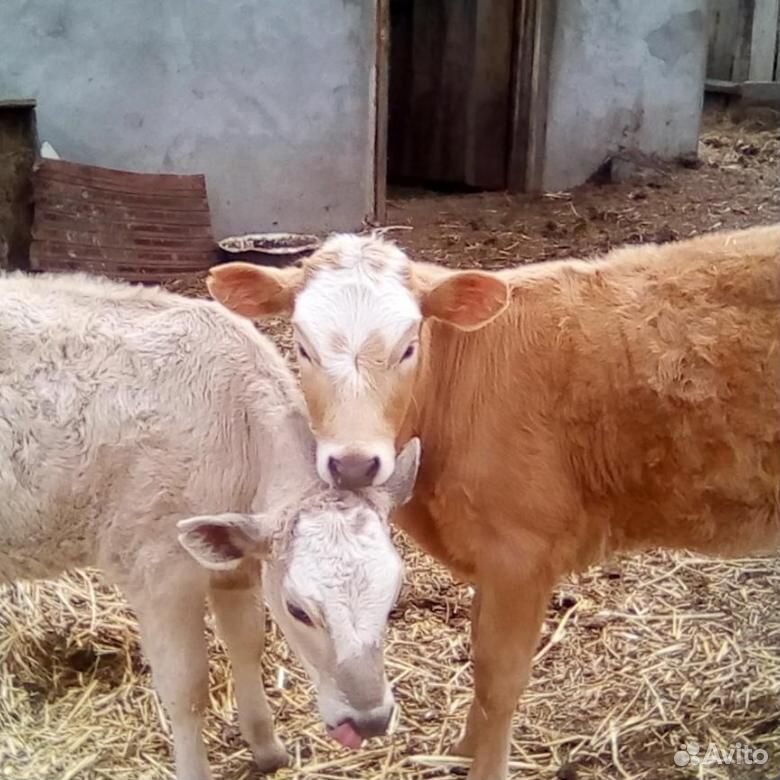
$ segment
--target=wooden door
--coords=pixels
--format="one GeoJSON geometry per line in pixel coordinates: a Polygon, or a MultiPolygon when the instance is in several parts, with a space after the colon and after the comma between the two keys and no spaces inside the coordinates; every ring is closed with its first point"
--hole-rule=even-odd
{"type": "Polygon", "coordinates": [[[445,184],[486,189],[500,189],[506,186],[511,114],[513,51],[514,0],[390,0],[390,62],[389,85],[388,170],[390,181],[445,184]]]}

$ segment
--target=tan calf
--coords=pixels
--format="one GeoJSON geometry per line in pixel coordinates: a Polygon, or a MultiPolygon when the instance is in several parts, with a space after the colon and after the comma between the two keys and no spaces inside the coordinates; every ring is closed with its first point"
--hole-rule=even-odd
{"type": "Polygon", "coordinates": [[[576,260],[536,265],[499,273],[457,272],[411,261],[397,247],[376,238],[336,235],[300,268],[274,272],[236,263],[212,270],[211,294],[244,316],[290,312],[298,339],[302,381],[318,442],[319,475],[339,485],[379,484],[392,473],[396,448],[414,434],[421,438],[423,458],[413,500],[395,514],[396,521],[428,551],[478,587],[473,612],[475,696],[457,752],[474,757],[470,780],[500,780],[506,775],[512,712],[525,684],[550,591],[563,574],[585,568],[613,551],[662,546],[725,555],[776,549],[780,539],[780,225],[711,235],[677,243],[623,248],[591,262],[576,260]]]}

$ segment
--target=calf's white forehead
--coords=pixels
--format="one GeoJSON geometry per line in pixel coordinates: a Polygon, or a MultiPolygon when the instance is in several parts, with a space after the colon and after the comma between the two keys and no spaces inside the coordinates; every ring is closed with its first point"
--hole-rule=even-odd
{"type": "Polygon", "coordinates": [[[379,516],[364,510],[354,510],[346,522],[342,516],[314,514],[299,520],[287,571],[284,578],[284,590],[291,597],[317,606],[326,622],[340,661],[368,646],[381,642],[389,612],[401,583],[402,563],[379,516]]]}
{"type": "Polygon", "coordinates": [[[324,363],[335,352],[346,350],[353,353],[358,351],[366,337],[377,332],[381,333],[391,348],[411,325],[421,319],[420,309],[405,281],[408,271],[409,259],[399,250],[390,244],[347,236],[333,239],[324,245],[323,251],[331,250],[338,260],[314,272],[297,298],[292,320],[313,343],[324,363]],[[338,346],[334,346],[333,335],[340,336],[338,346]]]}

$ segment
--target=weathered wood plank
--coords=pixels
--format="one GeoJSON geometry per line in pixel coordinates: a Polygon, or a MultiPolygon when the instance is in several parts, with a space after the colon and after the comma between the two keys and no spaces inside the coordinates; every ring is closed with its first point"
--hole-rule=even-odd
{"type": "Polygon", "coordinates": [[[376,66],[374,99],[375,103],[374,174],[374,188],[375,220],[380,223],[386,221],[388,134],[390,43],[390,0],[377,0],[376,9],[376,66]]]}
{"type": "Polygon", "coordinates": [[[711,28],[711,35],[709,43],[707,73],[708,77],[721,80],[733,80],[733,66],[738,34],[740,4],[739,0],[709,0],[708,9],[711,28]]]}
{"type": "Polygon", "coordinates": [[[540,191],[543,172],[547,115],[549,66],[553,43],[558,0],[518,0],[515,18],[515,38],[516,42],[512,94],[512,117],[510,133],[510,150],[508,170],[508,186],[511,191],[540,191]]]}
{"type": "Polygon", "coordinates": [[[469,87],[465,167],[467,184],[485,189],[498,189],[506,186],[507,177],[506,168],[508,135],[510,120],[510,103],[512,39],[514,0],[480,0],[476,5],[474,56],[469,87]]]}
{"type": "Polygon", "coordinates": [[[778,16],[780,9],[780,0],[755,0],[752,29],[750,56],[749,77],[750,81],[771,81],[774,75],[776,51],[778,35],[778,16]]]}
{"type": "Polygon", "coordinates": [[[749,77],[751,50],[751,39],[754,17],[754,5],[757,0],[736,0],[737,12],[737,25],[734,40],[733,60],[731,72],[731,79],[737,82],[746,81],[749,77]]]}
{"type": "Polygon", "coordinates": [[[473,4],[466,0],[433,1],[412,4],[411,48],[412,76],[409,86],[408,121],[408,134],[404,158],[404,175],[410,179],[457,183],[465,181],[466,113],[469,78],[473,57],[471,38],[474,22],[473,4]]]}
{"type": "Polygon", "coordinates": [[[707,78],[705,81],[705,91],[714,92],[731,95],[741,95],[741,85],[731,81],[707,78]]]}
{"type": "Polygon", "coordinates": [[[715,71],[717,71],[715,46],[720,19],[720,15],[719,10],[723,0],[707,0],[706,9],[707,60],[706,67],[707,77],[716,78],[715,71]]]}
{"type": "Polygon", "coordinates": [[[741,85],[740,93],[744,102],[748,104],[770,106],[774,108],[780,108],[780,82],[770,81],[755,82],[749,81],[741,85]]]}
{"type": "Polygon", "coordinates": [[[776,49],[775,58],[774,81],[780,82],[780,13],[778,13],[778,19],[776,35],[776,49]]]}
{"type": "Polygon", "coordinates": [[[709,42],[707,72],[707,78],[712,81],[743,83],[749,81],[765,81],[780,80],[780,59],[777,54],[780,43],[780,0],[708,0],[708,38],[709,42]]]}
{"type": "Polygon", "coordinates": [[[36,121],[33,100],[16,100],[0,102],[0,269],[13,268],[27,268],[29,259],[30,233],[33,217],[32,202],[32,172],[37,146],[36,121]]]}
{"type": "Polygon", "coordinates": [[[491,189],[505,187],[510,100],[513,0],[391,0],[390,107],[388,153],[389,170],[395,181],[446,183],[491,189]]]}

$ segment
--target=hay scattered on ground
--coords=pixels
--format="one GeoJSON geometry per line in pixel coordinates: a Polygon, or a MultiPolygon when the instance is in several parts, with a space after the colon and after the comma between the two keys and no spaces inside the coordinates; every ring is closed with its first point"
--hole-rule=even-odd
{"type": "MultiPolygon", "coordinates": [[[[769,764],[759,767],[715,767],[706,777],[763,780],[780,774],[780,560],[709,561],[686,555],[655,554],[617,561],[561,584],[550,607],[530,687],[516,716],[513,745],[513,778],[677,778],[683,775],[673,762],[674,751],[691,739],[729,749],[738,742],[768,751],[769,764]]],[[[8,587],[0,597],[0,776],[20,780],[160,779],[172,777],[169,735],[161,725],[160,710],[138,642],[135,620],[120,595],[91,572],[78,572],[58,580],[8,587]]],[[[386,778],[390,780],[430,780],[465,772],[443,754],[462,726],[471,688],[468,631],[470,592],[402,539],[408,567],[407,585],[392,616],[387,647],[388,669],[403,710],[392,738],[372,741],[364,752],[347,753],[327,740],[315,713],[311,689],[274,626],[270,626],[264,675],[280,733],[294,759],[294,767],[279,773],[278,778],[386,778]]],[[[239,734],[232,708],[232,681],[222,645],[211,633],[211,707],[206,732],[216,779],[244,780],[253,776],[250,754],[239,734]]]]}
{"type": "MultiPolygon", "coordinates": [[[[561,584],[549,609],[531,683],[515,718],[512,777],[649,780],[695,777],[767,780],[780,776],[780,560],[715,561],[689,555],[657,553],[615,561],[561,584]],[[768,751],[768,763],[761,766],[722,766],[701,770],[676,768],[673,753],[691,740],[728,749],[739,743],[768,751]]],[[[135,620],[120,595],[93,572],[76,572],[55,581],[19,584],[0,589],[0,777],[16,780],[161,780],[172,777],[170,738],[139,647],[135,620]]],[[[704,230],[780,220],[780,196],[777,189],[780,133],[723,124],[708,127],[702,142],[703,165],[699,170],[674,169],[633,182],[587,188],[541,200],[495,194],[437,197],[421,194],[394,201],[389,220],[415,226],[397,237],[418,256],[487,267],[602,250],[625,241],[666,240],[704,230]]],[[[264,674],[279,730],[295,764],[277,775],[278,780],[380,778],[388,780],[422,780],[465,775],[465,768],[442,755],[463,724],[471,686],[468,631],[469,591],[398,535],[407,563],[407,584],[391,620],[387,648],[388,667],[402,711],[392,738],[371,741],[364,752],[348,753],[328,741],[314,711],[311,689],[274,626],[270,625],[264,674]]],[[[232,682],[223,648],[210,629],[212,703],[206,730],[211,761],[217,780],[242,780],[256,776],[233,714],[232,682]]],[[[204,295],[203,278],[193,277],[170,285],[187,294],[204,295]]],[[[265,328],[283,349],[289,348],[289,330],[275,321],[265,328]]]]}

